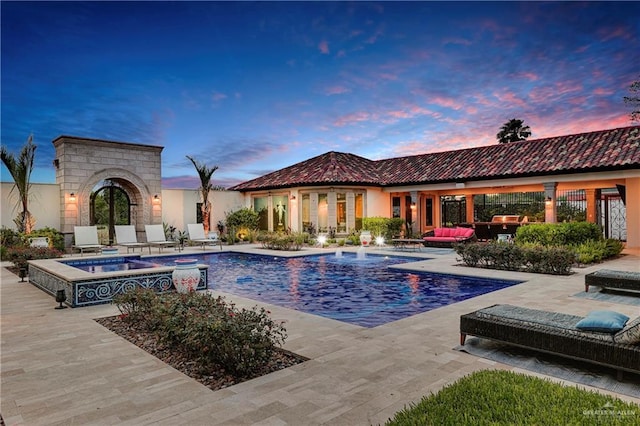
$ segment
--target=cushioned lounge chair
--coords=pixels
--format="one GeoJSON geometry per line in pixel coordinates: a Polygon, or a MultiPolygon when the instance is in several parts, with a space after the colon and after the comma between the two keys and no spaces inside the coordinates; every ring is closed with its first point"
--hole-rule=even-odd
{"type": "Polygon", "coordinates": [[[494,305],[460,317],[460,342],[463,346],[467,335],[489,339],[516,346],[610,367],[618,371],[618,378],[621,379],[623,371],[640,373],[640,317],[629,321],[621,331],[610,333],[579,330],[576,325],[583,317],[560,313],[532,309],[508,305],[494,305]]]}
{"type": "Polygon", "coordinates": [[[603,289],[628,292],[640,294],[640,272],[611,270],[607,269],[602,269],[585,275],[585,292],[589,292],[589,285],[597,286],[603,289]]]}
{"type": "Polygon", "coordinates": [[[141,252],[145,247],[150,247],[149,243],[139,242],[137,240],[136,231],[134,225],[115,225],[116,243],[120,246],[127,248],[127,254],[131,250],[135,251],[136,248],[140,248],[141,252]]]}
{"type": "Polygon", "coordinates": [[[103,246],[99,242],[97,228],[96,226],[74,226],[74,243],[72,247],[79,250],[82,257],[85,251],[95,252],[99,252],[103,246]]]}
{"type": "Polygon", "coordinates": [[[178,244],[174,241],[170,241],[166,240],[166,238],[163,225],[145,225],[145,231],[148,244],[152,247],[158,247],[159,253],[166,247],[174,247],[178,244]]]}
{"type": "Polygon", "coordinates": [[[217,233],[212,231],[209,232],[208,237],[205,233],[203,223],[199,223],[195,224],[187,224],[188,229],[189,239],[190,242],[202,246],[203,250],[208,245],[220,245],[220,249],[222,249],[222,245],[217,233]]]}

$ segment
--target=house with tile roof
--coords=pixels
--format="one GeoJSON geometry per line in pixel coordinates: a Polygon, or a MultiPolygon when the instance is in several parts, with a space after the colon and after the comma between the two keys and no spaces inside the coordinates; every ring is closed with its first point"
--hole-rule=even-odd
{"type": "Polygon", "coordinates": [[[627,241],[627,247],[640,247],[640,125],[621,128],[472,148],[378,160],[371,160],[352,154],[332,151],[242,183],[229,189],[244,193],[246,206],[262,213],[261,227],[270,230],[303,230],[310,225],[322,232],[332,228],[339,234],[361,229],[362,218],[376,216],[405,218],[414,233],[422,233],[435,227],[477,220],[476,196],[490,194],[544,194],[544,215],[539,219],[548,222],[557,222],[559,201],[579,197],[586,203],[584,220],[600,223],[608,230],[611,219],[606,211],[613,196],[620,201],[617,211],[618,237],[627,241]],[[455,201],[463,209],[455,220],[448,220],[446,205],[455,201]],[[562,194],[574,191],[569,198],[562,194]]]}
{"type": "MultiPolygon", "coordinates": [[[[246,206],[260,213],[260,229],[301,231],[312,228],[321,232],[335,231],[338,236],[361,230],[365,217],[400,217],[409,225],[407,232],[417,235],[436,227],[486,221],[489,213],[504,215],[523,214],[515,208],[524,209],[530,221],[585,220],[603,225],[605,236],[625,240],[629,248],[640,248],[640,125],[571,135],[378,160],[371,160],[354,154],[331,151],[237,185],[226,191],[211,191],[210,196],[214,207],[210,228],[225,218],[225,213],[246,206]]],[[[39,184],[34,186],[34,201],[31,205],[40,225],[58,228],[70,243],[75,225],[97,225],[92,201],[96,194],[118,192],[128,201],[123,214],[129,224],[135,225],[140,238],[144,238],[144,224],[167,223],[180,230],[197,221],[199,191],[161,189],[161,147],[61,135],[53,141],[56,151],[56,184],[39,184]],[[51,209],[58,202],[60,209],[51,209]],[[101,161],[86,161],[97,157],[101,161]]],[[[2,182],[2,225],[12,229],[15,201],[11,183],[2,182]]],[[[114,222],[110,216],[108,224],[99,224],[110,231],[106,242],[112,242],[111,229],[114,222]]]]}

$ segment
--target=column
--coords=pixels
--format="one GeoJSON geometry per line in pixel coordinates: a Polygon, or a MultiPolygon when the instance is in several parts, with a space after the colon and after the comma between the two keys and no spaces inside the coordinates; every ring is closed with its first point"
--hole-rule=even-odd
{"type": "Polygon", "coordinates": [[[557,182],[547,182],[543,183],[545,195],[545,223],[557,223],[556,201],[557,202],[556,194],[557,182]]]}

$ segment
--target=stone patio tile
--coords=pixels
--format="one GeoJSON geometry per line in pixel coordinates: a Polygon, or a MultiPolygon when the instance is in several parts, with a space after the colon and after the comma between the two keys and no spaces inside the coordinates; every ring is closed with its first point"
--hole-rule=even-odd
{"type": "MultiPolygon", "coordinates": [[[[52,297],[2,269],[0,285],[0,310],[2,330],[0,375],[2,388],[1,411],[7,425],[95,424],[168,425],[264,424],[269,425],[380,425],[405,406],[476,370],[493,369],[520,370],[453,350],[459,343],[459,316],[494,303],[506,303],[582,315],[593,309],[613,309],[631,316],[638,315],[637,307],[571,297],[583,290],[584,274],[602,268],[640,271],[640,256],[631,255],[583,269],[568,277],[510,273],[503,271],[477,270],[456,266],[455,255],[428,255],[434,259],[422,261],[416,269],[501,278],[525,279],[521,284],[371,329],[351,325],[263,303],[275,318],[285,319],[289,336],[285,348],[313,359],[287,369],[214,392],[172,368],[96,323],[93,319],[118,314],[117,307],[110,305],[58,310],[52,297]]],[[[252,307],[258,302],[233,296],[239,306],[252,307]]],[[[618,396],[622,399],[640,403],[638,399],[618,396]]]]}

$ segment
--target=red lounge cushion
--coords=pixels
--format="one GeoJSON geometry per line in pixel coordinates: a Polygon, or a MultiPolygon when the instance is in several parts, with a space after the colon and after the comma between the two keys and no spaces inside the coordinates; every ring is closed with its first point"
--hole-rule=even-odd
{"type": "Polygon", "coordinates": [[[467,238],[471,237],[473,235],[474,231],[472,228],[458,228],[456,229],[457,233],[457,236],[467,238]]]}
{"type": "Polygon", "coordinates": [[[424,240],[428,242],[453,242],[457,241],[455,237],[424,237],[424,240]]]}

